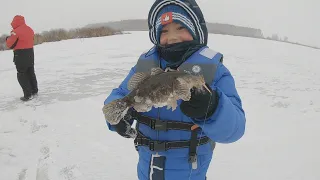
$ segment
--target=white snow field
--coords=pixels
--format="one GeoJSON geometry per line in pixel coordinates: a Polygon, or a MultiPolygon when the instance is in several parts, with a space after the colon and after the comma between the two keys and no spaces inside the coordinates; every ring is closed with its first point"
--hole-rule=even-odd
{"type": "MultiPolygon", "coordinates": [[[[31,101],[23,103],[18,99],[22,95],[22,91],[16,79],[16,71],[12,59],[12,51],[0,52],[0,180],[138,180],[136,170],[138,157],[131,139],[126,139],[108,130],[101,110],[105,99],[113,88],[117,86],[136,62],[140,54],[152,46],[147,32],[134,32],[128,34],[97,38],[68,40],[35,46],[36,62],[35,66],[39,84],[39,96],[31,101]]],[[[224,63],[234,76],[247,118],[246,132],[242,139],[232,144],[217,144],[214,157],[208,172],[208,180],[320,180],[320,51],[314,49],[283,43],[249,38],[209,34],[209,47],[225,54],[224,63]]]]}

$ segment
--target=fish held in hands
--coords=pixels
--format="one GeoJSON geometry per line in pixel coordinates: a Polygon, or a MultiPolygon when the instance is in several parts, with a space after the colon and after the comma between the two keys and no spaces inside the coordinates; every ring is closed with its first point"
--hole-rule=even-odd
{"type": "Polygon", "coordinates": [[[172,109],[173,112],[177,107],[177,100],[181,99],[185,101],[189,101],[191,97],[191,89],[196,87],[196,90],[203,91],[206,89],[210,92],[208,88],[205,84],[204,77],[199,75],[194,75],[183,72],[177,71],[170,71],[166,72],[159,68],[152,68],[150,73],[141,72],[135,73],[132,77],[128,82],[127,87],[130,93],[124,97],[113,101],[105,105],[102,110],[105,116],[106,121],[113,125],[118,124],[120,120],[124,118],[130,108],[134,108],[138,112],[147,112],[154,108],[167,106],[167,109],[172,109]]]}

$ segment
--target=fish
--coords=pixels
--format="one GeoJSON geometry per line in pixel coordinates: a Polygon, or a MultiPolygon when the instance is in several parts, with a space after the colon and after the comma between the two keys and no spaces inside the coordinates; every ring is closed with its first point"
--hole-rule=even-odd
{"type": "Polygon", "coordinates": [[[173,112],[178,107],[177,101],[181,99],[184,101],[189,101],[191,97],[191,89],[194,88],[200,92],[207,90],[211,92],[205,84],[205,78],[201,75],[195,75],[185,72],[176,70],[172,71],[164,71],[159,67],[155,67],[157,68],[152,68],[150,72],[138,72],[133,75],[129,80],[127,84],[128,94],[122,98],[114,100],[107,104],[103,106],[102,110],[106,120],[108,122],[112,125],[118,124],[126,115],[129,109],[132,108],[138,112],[146,112],[150,111],[153,107],[158,108],[167,106],[168,111],[170,108],[173,112]]]}

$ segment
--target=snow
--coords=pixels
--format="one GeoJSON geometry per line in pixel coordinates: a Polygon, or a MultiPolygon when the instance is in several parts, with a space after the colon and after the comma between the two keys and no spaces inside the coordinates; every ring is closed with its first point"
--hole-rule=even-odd
{"type": "MultiPolygon", "coordinates": [[[[20,102],[19,97],[23,94],[16,78],[16,72],[12,59],[12,51],[0,52],[0,180],[91,180],[114,179],[130,180],[138,178],[136,170],[138,158],[132,139],[125,139],[107,129],[102,112],[103,102],[113,88],[121,82],[142,52],[150,49],[152,45],[148,38],[148,32],[132,32],[132,34],[117,35],[108,37],[68,40],[35,46],[36,60],[36,72],[39,84],[39,96],[29,102],[20,102]]],[[[277,179],[303,180],[301,179],[315,180],[320,179],[320,145],[318,141],[320,137],[320,67],[320,51],[314,49],[283,43],[249,38],[209,34],[209,47],[225,54],[224,63],[234,76],[239,93],[242,99],[247,119],[246,133],[238,142],[230,144],[217,144],[213,160],[208,171],[208,179],[234,179],[245,180],[257,179],[264,180],[277,179]]]]}

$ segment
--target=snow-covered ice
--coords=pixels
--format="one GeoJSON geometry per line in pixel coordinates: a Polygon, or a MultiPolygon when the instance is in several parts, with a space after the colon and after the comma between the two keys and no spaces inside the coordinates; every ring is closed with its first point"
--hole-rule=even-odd
{"type": "MultiPolygon", "coordinates": [[[[18,98],[23,94],[16,78],[16,72],[12,59],[12,51],[0,52],[0,180],[91,180],[114,179],[128,180],[137,179],[136,170],[138,155],[134,148],[132,139],[125,139],[108,130],[101,110],[105,99],[113,88],[119,84],[137,60],[141,53],[151,48],[151,43],[148,38],[148,32],[132,32],[132,34],[117,35],[108,37],[68,40],[35,46],[36,62],[35,66],[39,84],[39,96],[29,102],[22,103],[18,98]]],[[[271,180],[316,180],[320,179],[320,121],[320,51],[314,49],[283,43],[249,38],[209,34],[209,46],[225,54],[224,63],[234,76],[239,93],[242,99],[247,119],[246,133],[241,140],[232,144],[217,144],[213,161],[208,172],[208,179],[271,180]]]]}

